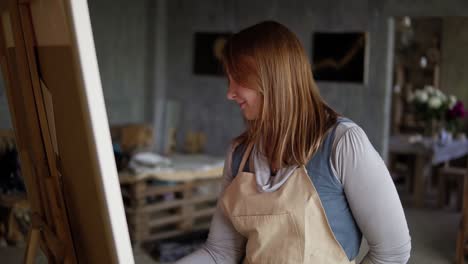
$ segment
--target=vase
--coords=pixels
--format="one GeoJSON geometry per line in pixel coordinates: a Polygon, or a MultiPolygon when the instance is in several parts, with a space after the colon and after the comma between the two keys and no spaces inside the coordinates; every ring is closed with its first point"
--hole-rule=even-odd
{"type": "Polygon", "coordinates": [[[431,119],[427,121],[426,124],[424,131],[424,136],[429,137],[437,137],[440,129],[440,123],[438,120],[434,119],[431,119]]]}

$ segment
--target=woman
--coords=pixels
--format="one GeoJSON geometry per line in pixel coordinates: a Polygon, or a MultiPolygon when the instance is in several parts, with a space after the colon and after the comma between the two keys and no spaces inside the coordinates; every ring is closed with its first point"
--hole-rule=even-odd
{"type": "Polygon", "coordinates": [[[280,23],[266,21],[247,28],[232,36],[225,46],[223,57],[223,64],[229,80],[228,99],[238,103],[246,120],[246,131],[232,142],[226,157],[223,188],[207,241],[202,248],[176,263],[238,263],[242,260],[247,263],[353,263],[359,251],[362,235],[368,242],[370,250],[361,263],[406,263],[409,259],[411,244],[407,224],[399,198],[387,168],[361,128],[348,119],[341,117],[323,101],[313,79],[309,62],[304,50],[296,36],[280,23]]]}

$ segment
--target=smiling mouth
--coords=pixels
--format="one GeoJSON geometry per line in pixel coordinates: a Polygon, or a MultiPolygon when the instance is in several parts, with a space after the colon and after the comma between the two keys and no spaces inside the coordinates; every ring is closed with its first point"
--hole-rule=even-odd
{"type": "Polygon", "coordinates": [[[246,102],[243,102],[239,104],[240,108],[243,109],[245,108],[246,104],[246,102]]]}

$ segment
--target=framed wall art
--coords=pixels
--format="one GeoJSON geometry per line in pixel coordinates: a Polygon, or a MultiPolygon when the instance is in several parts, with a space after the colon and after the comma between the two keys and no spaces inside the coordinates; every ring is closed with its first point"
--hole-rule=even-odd
{"type": "Polygon", "coordinates": [[[363,32],[317,32],[313,34],[312,47],[312,67],[314,78],[318,81],[347,82],[356,83],[365,83],[366,75],[366,57],[367,33],[363,32]]]}

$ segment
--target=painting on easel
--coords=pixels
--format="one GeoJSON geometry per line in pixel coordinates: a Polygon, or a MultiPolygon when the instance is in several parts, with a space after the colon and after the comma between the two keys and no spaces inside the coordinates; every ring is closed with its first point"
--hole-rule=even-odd
{"type": "Polygon", "coordinates": [[[313,53],[312,67],[314,78],[318,81],[344,82],[359,83],[365,83],[365,75],[367,35],[365,32],[346,32],[342,33],[320,32],[313,33],[313,46],[312,55],[313,53]]]}
{"type": "Polygon", "coordinates": [[[34,264],[40,248],[50,263],[134,263],[133,255],[115,163],[92,33],[87,1],[59,0],[37,0],[33,1],[11,0],[1,0],[0,5],[0,64],[9,106],[21,168],[27,193],[30,220],[23,264],[34,264]]]}

